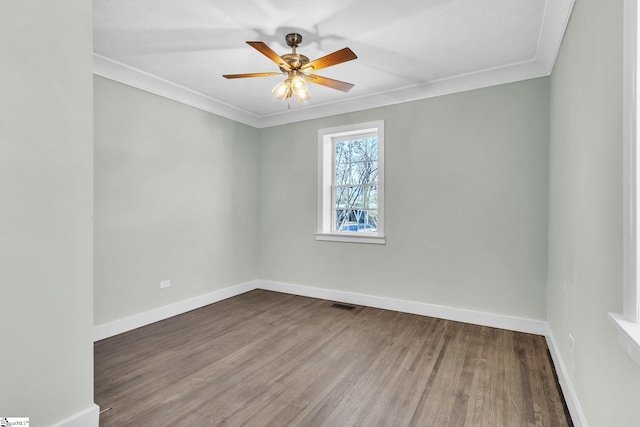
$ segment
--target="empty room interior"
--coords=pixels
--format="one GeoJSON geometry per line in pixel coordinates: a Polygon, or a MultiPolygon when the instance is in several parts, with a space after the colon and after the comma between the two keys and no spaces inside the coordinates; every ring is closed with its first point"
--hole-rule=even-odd
{"type": "Polygon", "coordinates": [[[629,237],[629,186],[636,167],[628,159],[636,122],[629,126],[634,63],[628,41],[638,28],[635,0],[484,0],[330,1],[292,5],[283,1],[7,0],[0,5],[2,101],[0,168],[1,295],[0,418],[24,417],[34,426],[93,427],[100,425],[515,425],[640,426],[640,348],[637,317],[638,294],[629,283],[635,240],[629,237]],[[566,423],[545,417],[540,404],[565,417],[566,423]],[[118,403],[127,400],[129,418],[118,418],[118,403]],[[157,421],[154,407],[170,414],[157,421]],[[514,353],[498,353],[497,343],[514,353]]]}

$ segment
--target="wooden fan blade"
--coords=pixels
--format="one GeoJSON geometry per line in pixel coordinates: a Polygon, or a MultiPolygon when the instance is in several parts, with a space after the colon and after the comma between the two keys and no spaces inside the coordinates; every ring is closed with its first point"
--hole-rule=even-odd
{"type": "Polygon", "coordinates": [[[271,60],[275,63],[281,68],[287,71],[291,71],[291,68],[288,63],[281,58],[278,54],[266,45],[265,43],[257,41],[247,41],[247,45],[248,44],[260,52],[271,60]]]}
{"type": "Polygon", "coordinates": [[[330,88],[339,90],[345,92],[347,92],[356,85],[324,77],[316,75],[311,74],[304,77],[309,81],[309,82],[325,86],[330,88]]]}
{"type": "Polygon", "coordinates": [[[222,76],[228,79],[244,78],[259,77],[265,77],[269,76],[282,75],[282,73],[274,72],[266,72],[262,73],[258,73],[236,74],[232,74],[224,75],[222,76]]]}
{"type": "Polygon", "coordinates": [[[348,48],[344,48],[340,50],[327,55],[323,57],[317,59],[303,66],[301,70],[308,70],[310,69],[317,70],[352,60],[357,59],[355,53],[348,48]]]}

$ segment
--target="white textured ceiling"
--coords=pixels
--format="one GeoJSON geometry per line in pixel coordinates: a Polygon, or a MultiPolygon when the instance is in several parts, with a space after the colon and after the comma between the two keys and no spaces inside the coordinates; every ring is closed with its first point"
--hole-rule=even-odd
{"type": "Polygon", "coordinates": [[[94,0],[94,73],[257,127],[263,127],[526,79],[550,74],[574,0],[324,0],[312,2],[275,0],[94,0]],[[291,109],[271,93],[272,86],[285,79],[281,76],[232,80],[222,79],[222,74],[278,71],[277,66],[244,41],[263,41],[280,55],[291,52],[283,37],[290,32],[300,33],[304,39],[298,51],[312,60],[345,47],[351,48],[359,59],[320,70],[316,74],[356,84],[350,92],[345,93],[317,85],[309,85],[313,98],[303,105],[291,100],[291,109]]]}

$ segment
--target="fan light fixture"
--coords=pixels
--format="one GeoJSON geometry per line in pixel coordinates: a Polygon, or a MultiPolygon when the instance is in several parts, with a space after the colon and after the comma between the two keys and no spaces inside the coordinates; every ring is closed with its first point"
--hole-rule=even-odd
{"type": "Polygon", "coordinates": [[[303,103],[307,101],[311,98],[311,94],[309,90],[306,82],[302,76],[298,75],[295,70],[288,73],[288,78],[284,81],[279,83],[272,89],[272,93],[279,99],[283,101],[289,98],[293,95],[295,95],[299,103],[303,103]]]}
{"type": "Polygon", "coordinates": [[[283,101],[295,95],[299,103],[304,103],[312,97],[307,84],[309,82],[346,92],[350,90],[354,85],[352,84],[308,73],[313,71],[355,59],[358,57],[347,47],[310,62],[308,57],[297,53],[296,49],[302,40],[302,35],[294,33],[286,35],[286,44],[292,48],[292,53],[280,56],[276,53],[263,42],[251,41],[246,42],[279,66],[281,72],[272,72],[223,75],[228,79],[282,75],[288,76],[285,81],[279,83],[272,89],[272,93],[279,99],[283,101]]]}

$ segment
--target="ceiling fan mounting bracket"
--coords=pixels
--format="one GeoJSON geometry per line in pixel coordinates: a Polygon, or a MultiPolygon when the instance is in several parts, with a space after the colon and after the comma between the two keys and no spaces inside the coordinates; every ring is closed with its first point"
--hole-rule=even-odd
{"type": "Polygon", "coordinates": [[[290,33],[285,36],[286,42],[288,46],[293,48],[297,47],[301,44],[302,40],[302,36],[300,34],[294,33],[290,33]]]}

